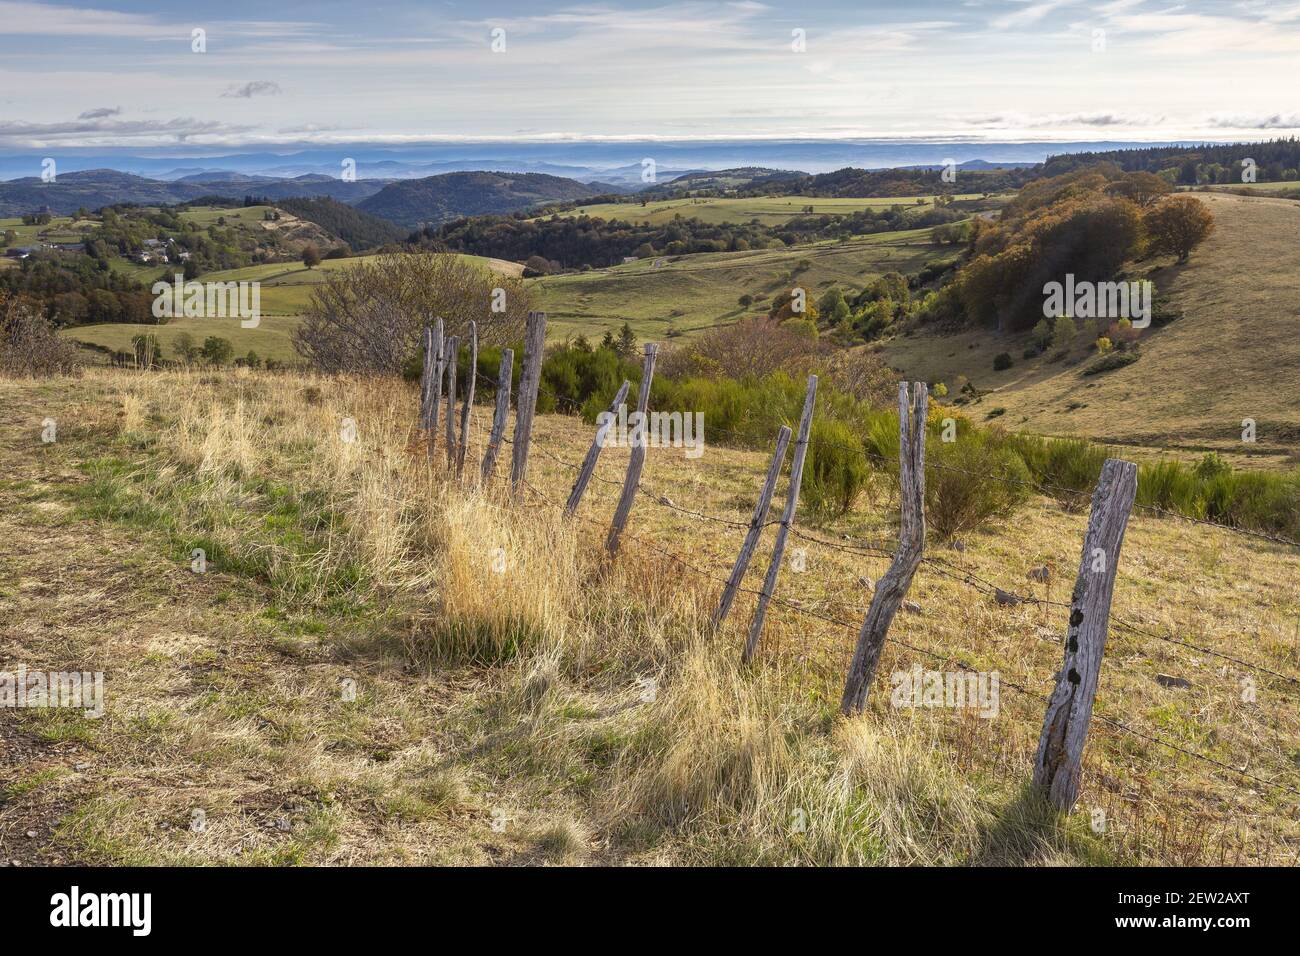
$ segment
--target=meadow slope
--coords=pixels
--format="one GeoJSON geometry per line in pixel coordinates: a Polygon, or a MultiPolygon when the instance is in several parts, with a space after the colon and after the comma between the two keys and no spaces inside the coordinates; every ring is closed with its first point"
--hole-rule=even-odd
{"type": "MultiPolygon", "coordinates": [[[[753,598],[745,592],[720,634],[705,626],[748,517],[765,454],[710,446],[699,460],[653,448],[622,552],[606,563],[601,548],[627,449],[608,448],[576,522],[557,513],[592,431],[574,418],[541,417],[524,497],[512,503],[498,480],[481,492],[446,482],[439,449],[430,468],[414,427],[415,391],[404,384],[248,372],[143,374],[99,369],[75,380],[0,382],[0,635],[10,657],[31,667],[106,670],[107,714],[97,722],[63,709],[0,713],[0,858],[28,863],[923,863],[1296,862],[1299,711],[1292,683],[1269,674],[1297,670],[1297,551],[1196,524],[1135,515],[1123,547],[1111,633],[1078,811],[1056,820],[1024,788],[1066,626],[1059,605],[999,603],[976,579],[1054,602],[1066,599],[1087,517],[1036,497],[1011,520],[965,538],[962,552],[932,547],[910,593],[918,609],[896,619],[866,716],[846,722],[835,715],[847,655],[894,531],[894,492],[884,475],[846,519],[800,522],[802,563],[783,572],[755,668],[735,664],[753,598]],[[999,670],[1005,683],[998,715],[890,707],[889,675],[916,666],[999,670]],[[58,441],[39,441],[44,419],[58,421],[58,441]],[[206,551],[206,573],[192,573],[193,548],[206,551]],[[1186,690],[1161,685],[1156,674],[1187,678],[1186,690]],[[1046,564],[1050,581],[1030,581],[1028,570],[1046,564]],[[343,419],[356,421],[356,441],[344,440],[343,419]],[[681,505],[741,526],[698,518],[681,505]]],[[[477,408],[469,459],[477,462],[489,410],[477,408]]],[[[746,581],[756,587],[771,549],[768,535],[746,581]]]]}

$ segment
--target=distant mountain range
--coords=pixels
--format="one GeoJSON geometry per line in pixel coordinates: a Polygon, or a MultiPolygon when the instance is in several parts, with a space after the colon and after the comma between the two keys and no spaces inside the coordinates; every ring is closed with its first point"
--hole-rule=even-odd
{"type": "Polygon", "coordinates": [[[390,183],[377,193],[359,202],[357,208],[405,226],[415,227],[427,224],[436,224],[465,216],[505,213],[547,203],[586,199],[611,191],[608,187],[602,190],[573,180],[540,173],[517,174],[476,171],[451,173],[414,180],[403,180],[390,183]]]}
{"type": "Polygon", "coordinates": [[[643,160],[653,159],[659,183],[688,172],[752,167],[820,173],[848,167],[874,169],[982,160],[991,163],[1039,163],[1053,155],[1188,143],[1112,141],[1074,142],[974,142],[857,139],[845,140],[610,141],[433,143],[401,146],[357,143],[337,146],[289,146],[250,152],[215,152],[185,145],[144,152],[119,148],[10,151],[0,155],[0,180],[39,175],[44,157],[56,158],[60,174],[106,168],[169,182],[199,174],[237,174],[290,178],[314,174],[338,180],[349,159],[361,180],[420,178],[457,171],[535,172],[588,182],[598,181],[633,189],[643,188],[643,160]]]}
{"type": "Polygon", "coordinates": [[[332,199],[405,228],[440,223],[464,216],[507,213],[542,204],[584,199],[622,191],[619,186],[603,183],[589,185],[569,179],[538,173],[457,172],[411,180],[358,179],[351,181],[315,174],[286,178],[240,174],[227,171],[191,173],[172,181],[155,180],[117,171],[104,169],[59,174],[54,182],[44,183],[36,176],[0,183],[0,217],[14,217],[46,209],[57,215],[69,215],[84,207],[90,211],[116,204],[163,205],[184,203],[209,196],[237,200],[250,196],[277,202],[295,199],[332,199]]]}
{"type": "Polygon", "coordinates": [[[353,204],[382,190],[386,180],[360,180],[349,182],[318,175],[283,179],[261,176],[243,176],[236,174],[199,174],[170,182],[149,179],[109,168],[59,174],[53,182],[43,182],[38,176],[0,182],[0,217],[13,217],[44,208],[58,215],[72,214],[82,207],[92,210],[108,205],[131,203],[142,205],[178,204],[210,195],[239,200],[250,194],[276,200],[294,197],[328,197],[353,204]]]}

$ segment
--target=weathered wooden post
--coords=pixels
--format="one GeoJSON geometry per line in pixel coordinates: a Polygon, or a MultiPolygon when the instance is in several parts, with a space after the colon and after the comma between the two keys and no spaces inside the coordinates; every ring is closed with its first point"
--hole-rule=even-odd
{"type": "Polygon", "coordinates": [[[1084,541],[1081,562],[1072,598],[1063,663],[1047,707],[1034,765],[1033,784],[1042,790],[1057,809],[1068,813],[1077,799],[1082,762],[1108,629],[1109,616],[1122,544],[1137,488],[1137,466],[1130,462],[1109,458],[1105,463],[1092,497],[1090,517],[1084,541]]]}
{"type": "Polygon", "coordinates": [[[478,343],[476,322],[471,321],[469,325],[470,339],[470,377],[467,387],[461,414],[459,443],[456,458],[456,479],[461,480],[468,444],[468,432],[475,392],[477,372],[478,343]]]}
{"type": "Polygon", "coordinates": [[[496,388],[496,401],[492,429],[481,467],[481,483],[486,485],[493,474],[508,414],[513,370],[513,349],[503,348],[496,388]]]}
{"type": "Polygon", "coordinates": [[[544,354],[546,316],[545,312],[530,312],[528,316],[520,386],[516,407],[516,419],[513,439],[511,480],[512,494],[516,494],[526,475],[529,447],[544,354]]]}
{"type": "Polygon", "coordinates": [[[423,356],[420,384],[420,397],[418,423],[421,430],[427,430],[429,409],[428,405],[431,386],[430,379],[434,357],[432,345],[433,339],[433,326],[426,325],[423,330],[421,341],[423,356]]]}
{"type": "Polygon", "coordinates": [[[778,434],[776,445],[766,479],[757,502],[747,533],[723,593],[720,604],[712,620],[712,627],[716,630],[725,620],[743,578],[751,561],[767,517],[779,474],[792,433],[788,426],[782,426],[778,434]]]}
{"type": "Polygon", "coordinates": [[[459,338],[455,336],[449,336],[446,343],[446,357],[447,400],[445,430],[447,462],[448,468],[453,467],[456,448],[456,417],[455,413],[457,368],[458,364],[459,338]]]}
{"type": "Polygon", "coordinates": [[[879,580],[858,638],[842,698],[841,714],[849,716],[863,711],[874,675],[891,623],[908,590],[923,553],[925,537],[924,497],[925,477],[924,468],[928,389],[925,383],[916,382],[910,401],[908,383],[902,382],[899,391],[900,445],[899,466],[900,507],[901,516],[899,545],[889,568],[879,580]]]}
{"type": "MultiPolygon", "coordinates": [[[[595,438],[583,462],[565,506],[565,515],[572,515],[579,505],[588,484],[592,476],[608,433],[613,424],[613,419],[607,419],[605,423],[598,426],[595,438]]],[[[608,410],[608,415],[616,415],[618,409],[624,402],[630,387],[630,381],[624,380],[608,410]]]]}
{"type": "Polygon", "coordinates": [[[443,365],[445,357],[444,324],[443,319],[438,317],[433,328],[431,341],[426,350],[426,368],[429,378],[425,417],[423,422],[427,435],[427,456],[431,460],[436,443],[438,421],[442,392],[443,365]]]}
{"type": "Polygon", "coordinates": [[[762,589],[759,595],[754,614],[742,654],[742,663],[749,663],[755,652],[762,632],[767,607],[775,590],[787,538],[795,517],[814,410],[818,379],[816,375],[810,375],[792,462],[790,481],[786,501],[774,544],[774,549],[762,589]]]}
{"type": "Polygon", "coordinates": [[[643,373],[638,394],[637,406],[638,424],[634,427],[630,457],[624,483],[607,538],[606,546],[610,557],[616,555],[621,535],[633,505],[645,459],[649,425],[647,411],[658,347],[656,343],[646,343],[643,364],[643,373]]]}

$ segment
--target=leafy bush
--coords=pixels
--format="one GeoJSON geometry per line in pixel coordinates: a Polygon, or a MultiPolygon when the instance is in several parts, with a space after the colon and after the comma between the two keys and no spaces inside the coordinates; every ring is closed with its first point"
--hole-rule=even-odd
{"type": "Polygon", "coordinates": [[[993,370],[998,371],[1005,370],[1013,366],[1013,361],[1012,356],[1006,352],[997,354],[993,361],[993,370]]]}

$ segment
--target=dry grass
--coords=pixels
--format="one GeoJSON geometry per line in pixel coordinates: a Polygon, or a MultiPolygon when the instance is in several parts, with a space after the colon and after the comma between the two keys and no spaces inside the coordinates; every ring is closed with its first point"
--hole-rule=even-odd
{"type": "MultiPolygon", "coordinates": [[[[719,635],[704,629],[742,533],[639,499],[618,561],[603,559],[603,537],[626,450],[608,449],[576,523],[557,516],[572,473],[550,456],[577,461],[591,436],[576,420],[540,419],[526,496],[511,502],[501,478],[483,490],[446,481],[440,445],[431,467],[413,430],[414,392],[399,383],[236,373],[216,375],[93,372],[77,383],[0,383],[16,425],[5,425],[2,552],[5,647],[30,666],[102,666],[108,673],[108,715],[93,723],[59,712],[21,712],[0,725],[0,856],[104,862],[413,863],[745,862],[842,864],[1294,861],[1298,842],[1294,800],[1112,728],[1095,726],[1078,813],[1059,821],[1024,789],[1043,707],[1004,688],[999,717],[889,707],[888,674],[913,666],[944,667],[906,643],[1045,693],[1060,658],[1060,615],[1042,606],[1001,607],[926,564],[912,587],[922,613],[900,615],[866,716],[846,723],[834,715],[853,633],[774,606],[756,668],[735,663],[749,608],[746,594],[719,635]],[[40,446],[37,424],[58,417],[60,443],[40,446]],[[189,572],[192,548],[208,552],[208,574],[189,572]],[[1087,828],[1094,808],[1107,810],[1106,834],[1087,828]],[[206,828],[191,828],[193,810],[206,812],[206,828]]],[[[1294,673],[1297,554],[1209,529],[1136,517],[1122,559],[1116,613],[1139,626],[1294,673]]],[[[1120,628],[1112,636],[1097,709],[1140,730],[1296,787],[1299,717],[1292,686],[1259,674],[1257,703],[1242,702],[1240,667],[1120,628]],[[1192,690],[1162,688],[1155,672],[1190,677],[1192,690]]],[[[1086,519],[1036,499],[1007,524],[936,555],[1020,591],[1064,600],[1086,519]],[[1027,570],[1046,562],[1055,572],[1048,586],[1026,581],[1027,570]]],[[[699,461],[652,449],[644,482],[676,503],[744,521],[765,456],[713,447],[699,461]]],[[[792,540],[807,551],[807,572],[784,572],[778,595],[824,615],[858,622],[886,560],[792,540]]],[[[815,533],[839,544],[892,537],[890,491],[883,480],[850,516],[815,533]]]]}

